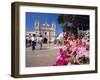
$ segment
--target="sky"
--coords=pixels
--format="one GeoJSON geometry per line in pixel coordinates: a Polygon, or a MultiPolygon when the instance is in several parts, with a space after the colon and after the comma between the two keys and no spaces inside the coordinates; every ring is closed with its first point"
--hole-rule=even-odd
{"type": "Polygon", "coordinates": [[[62,32],[62,28],[60,23],[59,25],[57,19],[60,14],[44,13],[38,13],[30,12],[26,12],[26,32],[31,31],[33,31],[35,26],[35,21],[38,20],[39,20],[41,26],[42,25],[46,22],[47,22],[50,26],[52,22],[55,22],[56,26],[56,31],[57,33],[61,33],[62,32]]]}

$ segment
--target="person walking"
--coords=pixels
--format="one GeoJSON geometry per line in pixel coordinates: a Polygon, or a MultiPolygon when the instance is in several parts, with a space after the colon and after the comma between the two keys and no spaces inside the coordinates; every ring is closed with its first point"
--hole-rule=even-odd
{"type": "Polygon", "coordinates": [[[32,42],[31,37],[32,37],[30,33],[29,36],[27,37],[29,37],[28,41],[29,45],[27,46],[31,47],[32,46],[32,42]]]}
{"type": "Polygon", "coordinates": [[[40,47],[40,49],[42,49],[42,45],[43,41],[42,35],[40,35],[38,43],[39,43],[40,47]]]}
{"type": "Polygon", "coordinates": [[[36,35],[34,33],[32,37],[31,36],[32,46],[32,50],[35,50],[36,42],[36,38],[35,40],[36,35]]]}

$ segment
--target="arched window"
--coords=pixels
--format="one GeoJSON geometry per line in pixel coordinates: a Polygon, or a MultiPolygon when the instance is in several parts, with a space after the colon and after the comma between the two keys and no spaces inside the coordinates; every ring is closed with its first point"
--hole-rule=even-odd
{"type": "Polygon", "coordinates": [[[45,32],[45,36],[47,33],[48,32],[45,32]]]}

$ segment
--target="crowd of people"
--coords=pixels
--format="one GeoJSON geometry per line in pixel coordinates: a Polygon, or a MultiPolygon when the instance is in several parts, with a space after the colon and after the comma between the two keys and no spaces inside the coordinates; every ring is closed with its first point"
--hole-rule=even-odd
{"type": "Polygon", "coordinates": [[[31,35],[31,34],[28,35],[26,35],[26,47],[32,47],[32,50],[35,50],[36,44],[38,43],[40,47],[41,50],[42,48],[43,38],[41,34],[38,38],[38,41],[35,34],[31,35]]]}
{"type": "Polygon", "coordinates": [[[59,49],[59,55],[57,56],[55,64],[52,65],[56,66],[69,65],[78,64],[76,65],[81,64],[89,64],[89,55],[90,53],[89,52],[90,48],[89,43],[89,34],[85,33],[80,35],[76,35],[74,34],[70,36],[68,36],[67,32],[63,32],[63,36],[62,40],[64,45],[63,47],[59,49]]]}

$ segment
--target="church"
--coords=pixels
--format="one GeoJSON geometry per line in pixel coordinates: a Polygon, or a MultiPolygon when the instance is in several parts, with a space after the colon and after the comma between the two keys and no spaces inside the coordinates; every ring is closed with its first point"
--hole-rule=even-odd
{"type": "Polygon", "coordinates": [[[34,24],[34,30],[31,32],[26,32],[26,35],[30,35],[35,34],[36,36],[37,41],[40,35],[42,35],[43,39],[44,44],[45,43],[52,42],[55,40],[56,36],[56,31],[55,33],[56,27],[56,26],[55,22],[53,22],[50,24],[48,24],[46,20],[44,23],[45,24],[40,24],[39,20],[36,20],[34,24]]]}

